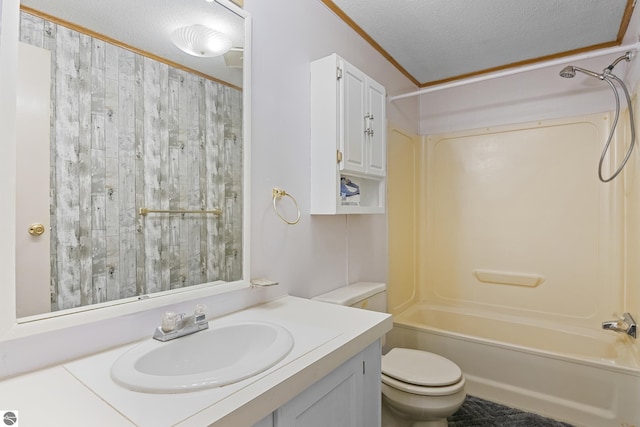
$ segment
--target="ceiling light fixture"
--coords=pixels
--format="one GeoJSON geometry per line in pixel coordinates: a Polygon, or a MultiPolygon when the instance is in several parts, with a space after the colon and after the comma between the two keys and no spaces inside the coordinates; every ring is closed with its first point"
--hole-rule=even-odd
{"type": "Polygon", "coordinates": [[[232,41],[224,34],[203,25],[196,24],[188,26],[181,27],[173,31],[171,38],[172,42],[180,49],[188,54],[199,57],[213,57],[222,55],[227,52],[232,46],[232,41]]]}

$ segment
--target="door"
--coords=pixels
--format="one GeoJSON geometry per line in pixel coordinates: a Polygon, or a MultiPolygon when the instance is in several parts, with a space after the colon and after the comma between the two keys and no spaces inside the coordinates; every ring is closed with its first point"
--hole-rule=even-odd
{"type": "Polygon", "coordinates": [[[21,317],[44,313],[51,311],[50,295],[50,259],[49,170],[50,155],[49,142],[50,110],[50,51],[20,42],[19,53],[16,116],[17,123],[16,148],[16,292],[16,317],[21,317]]]}

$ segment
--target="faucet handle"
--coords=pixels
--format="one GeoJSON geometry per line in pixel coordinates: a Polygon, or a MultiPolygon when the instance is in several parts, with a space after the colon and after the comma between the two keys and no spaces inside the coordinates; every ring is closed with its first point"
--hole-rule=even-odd
{"type": "Polygon", "coordinates": [[[163,316],[161,322],[161,328],[163,332],[167,333],[176,330],[179,321],[178,316],[175,312],[166,312],[163,316]]]}
{"type": "Polygon", "coordinates": [[[197,304],[194,311],[194,321],[197,322],[201,322],[205,321],[206,317],[206,305],[202,304],[197,304]]]}
{"type": "Polygon", "coordinates": [[[633,317],[627,312],[622,313],[622,314],[615,312],[613,314],[614,318],[620,321],[634,323],[633,317]]]}

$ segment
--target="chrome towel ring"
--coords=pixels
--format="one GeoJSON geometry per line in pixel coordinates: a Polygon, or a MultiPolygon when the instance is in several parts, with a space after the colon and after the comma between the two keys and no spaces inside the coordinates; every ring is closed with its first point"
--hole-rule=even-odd
{"type": "Polygon", "coordinates": [[[300,219],[301,213],[297,201],[293,196],[282,189],[277,188],[273,188],[272,192],[273,200],[273,208],[276,213],[280,219],[289,225],[294,225],[298,223],[300,219]],[[281,199],[281,198],[286,196],[289,197],[293,202],[295,206],[297,212],[297,216],[295,220],[289,220],[283,217],[277,208],[277,201],[281,199]]]}

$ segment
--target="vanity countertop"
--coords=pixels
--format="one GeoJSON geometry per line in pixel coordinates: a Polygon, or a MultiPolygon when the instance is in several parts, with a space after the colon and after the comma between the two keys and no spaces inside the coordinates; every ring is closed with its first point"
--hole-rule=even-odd
{"type": "Polygon", "coordinates": [[[301,346],[280,364],[260,375],[228,388],[224,387],[201,392],[161,395],[138,393],[120,388],[109,379],[107,367],[121,354],[136,343],[93,355],[80,360],[0,381],[0,411],[18,411],[18,420],[23,426],[38,425],[97,425],[120,426],[143,425],[157,425],[157,419],[165,419],[167,425],[190,426],[250,426],[280,407],[295,396],[388,332],[392,326],[391,315],[356,309],[288,296],[284,297],[225,316],[210,320],[211,324],[256,319],[280,323],[307,336],[301,337],[301,346]],[[170,411],[174,419],[162,418],[161,409],[180,407],[180,411],[170,411]],[[154,414],[158,417],[155,421],[152,416],[147,420],[145,414],[154,414]]]}

